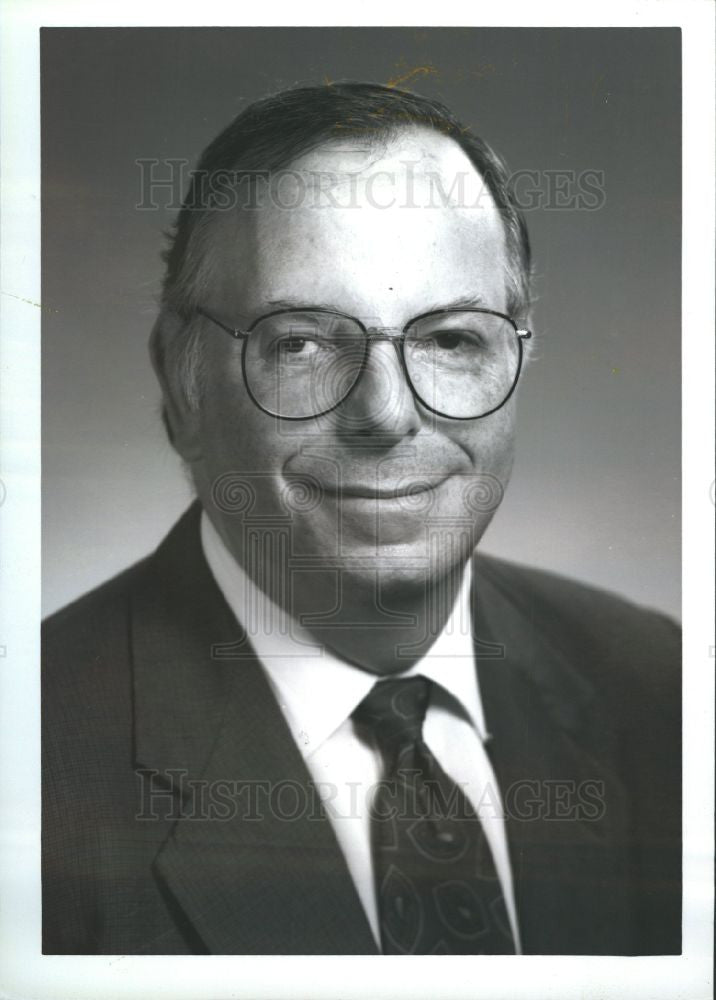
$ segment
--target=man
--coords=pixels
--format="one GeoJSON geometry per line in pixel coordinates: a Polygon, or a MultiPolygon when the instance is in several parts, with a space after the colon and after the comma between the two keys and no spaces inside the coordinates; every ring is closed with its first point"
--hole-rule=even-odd
{"type": "Polygon", "coordinates": [[[375,84],[342,84],[284,92],[248,108],[206,149],[169,247],[161,313],[152,335],[152,357],[163,390],[165,426],[195,485],[198,499],[153,555],[48,620],[44,640],[44,951],[52,953],[655,954],[680,952],[680,774],[678,632],[668,619],[552,575],[473,555],[510,479],[516,416],[516,387],[529,350],[529,246],[524,223],[511,200],[506,170],[492,151],[435,102],[375,84]]]}

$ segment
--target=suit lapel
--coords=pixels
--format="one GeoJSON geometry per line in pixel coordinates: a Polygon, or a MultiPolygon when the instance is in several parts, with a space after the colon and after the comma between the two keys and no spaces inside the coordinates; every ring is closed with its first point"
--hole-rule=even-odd
{"type": "Polygon", "coordinates": [[[597,693],[547,635],[527,597],[519,601],[490,570],[489,561],[477,559],[473,605],[478,674],[487,727],[492,736],[489,749],[502,795],[523,950],[528,954],[598,954],[623,953],[629,910],[626,842],[628,821],[625,788],[612,766],[618,751],[614,735],[605,726],[597,693]]]}
{"type": "Polygon", "coordinates": [[[331,825],[321,807],[308,772],[260,666],[212,578],[201,551],[198,526],[199,510],[197,505],[187,513],[151,560],[142,590],[136,596],[132,607],[135,711],[135,763],[172,778],[182,813],[156,855],[154,870],[210,953],[317,954],[376,953],[375,942],[331,825]]]}

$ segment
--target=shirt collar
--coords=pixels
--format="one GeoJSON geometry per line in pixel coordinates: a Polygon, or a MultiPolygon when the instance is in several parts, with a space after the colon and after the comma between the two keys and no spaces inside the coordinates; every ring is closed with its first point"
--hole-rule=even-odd
{"type": "MultiPolygon", "coordinates": [[[[379,678],[337,657],[328,647],[316,642],[309,632],[274,603],[257,587],[230,553],[207,514],[201,513],[201,542],[208,565],[228,605],[244,629],[266,673],[296,742],[304,757],[308,757],[343,724],[379,678]]],[[[444,628],[426,654],[406,671],[394,676],[407,677],[419,674],[433,681],[459,703],[479,736],[484,742],[486,734],[473,651],[471,607],[471,564],[468,560],[457,600],[444,628]]]]}

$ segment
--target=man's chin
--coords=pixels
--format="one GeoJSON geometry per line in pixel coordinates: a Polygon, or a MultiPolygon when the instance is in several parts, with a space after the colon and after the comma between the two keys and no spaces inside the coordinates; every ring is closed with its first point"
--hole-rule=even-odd
{"type": "Polygon", "coordinates": [[[398,545],[385,545],[376,547],[370,554],[356,552],[345,554],[339,561],[340,573],[345,586],[375,591],[377,582],[379,598],[392,595],[404,602],[413,591],[423,591],[427,585],[434,586],[436,582],[464,566],[474,547],[466,544],[446,547],[427,547],[423,545],[402,544],[398,545]]]}

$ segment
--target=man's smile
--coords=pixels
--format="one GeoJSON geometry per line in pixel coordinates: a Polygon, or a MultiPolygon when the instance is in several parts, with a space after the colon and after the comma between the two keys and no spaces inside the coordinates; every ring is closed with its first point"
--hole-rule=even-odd
{"type": "Polygon", "coordinates": [[[326,485],[322,488],[326,494],[332,495],[341,500],[359,499],[396,500],[415,496],[435,490],[445,482],[448,476],[443,474],[432,479],[424,478],[414,480],[407,482],[403,479],[394,484],[347,483],[326,485]]]}

